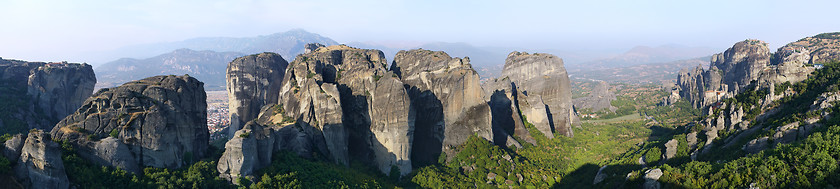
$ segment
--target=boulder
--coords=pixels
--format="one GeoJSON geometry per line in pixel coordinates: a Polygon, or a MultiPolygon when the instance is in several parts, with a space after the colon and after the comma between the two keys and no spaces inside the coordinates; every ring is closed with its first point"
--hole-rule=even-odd
{"type": "Polygon", "coordinates": [[[659,169],[653,169],[645,171],[645,177],[644,175],[645,180],[644,187],[646,189],[657,189],[661,188],[661,184],[657,181],[663,174],[663,172],[659,169]]]}
{"type": "Polygon", "coordinates": [[[742,150],[748,153],[757,153],[768,148],[769,146],[769,140],[768,142],[769,137],[760,137],[762,138],[754,139],[750,141],[742,147],[742,150]]]}
{"type": "Polygon", "coordinates": [[[70,183],[66,174],[65,169],[61,155],[61,150],[59,145],[51,140],[50,135],[43,131],[35,129],[30,131],[22,148],[20,157],[15,166],[15,173],[18,179],[28,188],[57,188],[64,189],[69,188],[70,183]]]}
{"type": "Polygon", "coordinates": [[[179,168],[190,163],[184,160],[197,160],[206,155],[209,141],[209,134],[207,126],[206,99],[203,83],[187,75],[183,76],[157,76],[127,83],[115,88],[102,89],[91,97],[74,113],[61,120],[51,131],[52,138],[59,140],[66,140],[76,147],[80,156],[93,162],[108,166],[116,166],[128,170],[139,170],[128,164],[135,162],[137,167],[179,168]],[[110,136],[115,139],[106,139],[110,136]]]}
{"type": "Polygon", "coordinates": [[[259,112],[263,106],[277,104],[279,92],[288,62],[279,55],[275,53],[266,52],[237,58],[229,63],[226,70],[226,82],[229,100],[230,119],[231,121],[229,128],[229,138],[232,138],[237,131],[247,122],[257,118],[259,112]]]}

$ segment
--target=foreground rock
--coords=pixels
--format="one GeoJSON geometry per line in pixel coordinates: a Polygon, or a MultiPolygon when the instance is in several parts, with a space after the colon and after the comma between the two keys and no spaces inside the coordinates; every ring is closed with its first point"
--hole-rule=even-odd
{"type": "Polygon", "coordinates": [[[61,119],[75,111],[93,91],[96,80],[92,67],[87,64],[81,64],[61,62],[53,63],[34,62],[0,59],[0,96],[0,100],[7,101],[6,109],[0,111],[0,127],[9,132],[24,132],[32,128],[42,129],[48,131],[61,119]]]}
{"type": "MultiPolygon", "coordinates": [[[[561,59],[550,54],[536,53],[532,54],[517,52],[512,52],[507,57],[502,77],[486,84],[485,90],[493,90],[494,97],[501,90],[513,103],[514,112],[520,112],[525,122],[532,124],[536,129],[549,138],[553,138],[555,132],[568,137],[573,137],[572,125],[577,124],[572,109],[571,91],[568,75],[561,59]]],[[[494,110],[505,106],[505,98],[492,98],[490,103],[494,110]]],[[[518,135],[523,132],[514,131],[518,135]]]]}
{"type": "Polygon", "coordinates": [[[396,55],[391,69],[395,72],[408,87],[412,105],[417,111],[413,160],[426,163],[434,162],[441,152],[453,155],[452,150],[466,141],[469,136],[477,135],[493,142],[492,118],[490,108],[485,97],[485,91],[481,88],[478,73],[474,70],[469,62],[469,58],[453,58],[444,52],[419,49],[406,51],[400,51],[396,55]]]}
{"type": "Polygon", "coordinates": [[[51,132],[52,138],[59,140],[65,140],[77,147],[79,155],[88,160],[101,165],[119,167],[126,170],[139,173],[141,168],[147,166],[165,168],[179,168],[206,155],[209,139],[208,130],[206,126],[206,97],[202,82],[187,75],[183,76],[157,76],[127,83],[119,87],[103,89],[86,100],[83,106],[73,114],[60,121],[51,132]]]}
{"type": "Polygon", "coordinates": [[[40,130],[32,130],[28,135],[20,151],[20,155],[15,166],[15,173],[18,179],[28,188],[59,188],[64,189],[69,187],[69,183],[61,156],[61,150],[58,144],[52,141],[49,134],[40,130]]]}
{"type": "Polygon", "coordinates": [[[237,58],[228,64],[226,71],[226,79],[229,102],[230,118],[231,122],[228,130],[230,139],[247,122],[257,118],[262,106],[276,104],[277,102],[282,80],[288,64],[280,55],[268,52],[266,53],[256,54],[237,58]]]}

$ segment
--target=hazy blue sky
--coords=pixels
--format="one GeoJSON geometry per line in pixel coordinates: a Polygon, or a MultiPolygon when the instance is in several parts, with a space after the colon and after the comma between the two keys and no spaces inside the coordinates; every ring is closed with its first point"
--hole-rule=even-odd
{"type": "Polygon", "coordinates": [[[697,1],[665,0],[586,1],[472,0],[465,1],[447,0],[438,1],[418,0],[375,1],[371,0],[336,1],[299,0],[289,1],[162,0],[89,1],[0,0],[0,57],[39,61],[51,61],[66,60],[84,62],[84,57],[78,57],[86,52],[103,51],[129,45],[182,40],[197,37],[241,37],[263,35],[299,28],[326,36],[342,43],[357,41],[370,42],[465,42],[480,46],[492,46],[573,50],[628,49],[637,45],[650,45],[677,44],[689,46],[704,46],[722,50],[736,42],[748,38],[755,38],[767,41],[775,48],[803,37],[825,32],[840,31],[840,18],[837,14],[840,1],[765,1],[749,0],[697,1]]]}

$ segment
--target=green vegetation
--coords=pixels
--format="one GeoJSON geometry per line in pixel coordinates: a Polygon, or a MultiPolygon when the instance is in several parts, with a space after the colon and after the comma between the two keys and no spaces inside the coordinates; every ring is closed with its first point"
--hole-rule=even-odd
{"type": "MultiPolygon", "coordinates": [[[[665,141],[673,138],[679,140],[676,158],[668,160],[664,165],[651,167],[662,169],[664,175],[658,180],[667,188],[747,188],[753,186],[763,188],[831,188],[840,185],[840,170],[838,164],[840,157],[840,117],[834,115],[840,111],[840,103],[834,102],[834,106],[823,111],[810,111],[812,103],[823,93],[840,91],[840,63],[831,63],[814,73],[807,79],[796,84],[784,83],[776,86],[772,89],[756,89],[752,87],[732,98],[723,100],[724,104],[735,104],[720,110],[716,110],[714,114],[729,110],[735,107],[744,107],[746,121],[752,122],[751,127],[761,126],[765,128],[740,139],[726,142],[732,142],[732,147],[723,147],[726,137],[740,133],[724,132],[713,143],[713,153],[699,154],[696,161],[691,161],[688,157],[688,145],[681,145],[686,142],[684,133],[701,130],[703,126],[685,127],[681,126],[638,149],[630,150],[628,154],[643,152],[660,151],[665,141]],[[825,126],[815,128],[813,134],[789,144],[778,144],[756,154],[747,154],[740,149],[748,141],[759,137],[772,135],[777,127],[816,116],[824,112],[832,115],[818,123],[825,126]],[[761,100],[769,91],[780,92],[791,89],[795,94],[769,104],[764,110],[775,109],[776,113],[763,120],[755,119],[762,111],[761,100]]],[[[609,170],[611,174],[621,175],[631,173],[624,186],[641,186],[644,169],[640,167],[634,169],[609,170]]],[[[609,164],[619,166],[624,165],[638,157],[632,156],[623,156],[609,164]]],[[[609,183],[622,182],[625,177],[611,177],[609,183]]],[[[607,187],[616,185],[597,185],[607,187]]],[[[701,141],[698,148],[704,146],[701,141]]]]}
{"type": "Polygon", "coordinates": [[[307,74],[306,78],[312,78],[317,74],[314,73],[309,70],[307,70],[307,74]]]}
{"type": "Polygon", "coordinates": [[[354,188],[392,188],[395,186],[390,183],[385,175],[380,173],[371,167],[357,163],[351,163],[350,167],[339,166],[324,160],[306,160],[291,152],[285,151],[281,151],[273,155],[272,164],[268,167],[261,170],[254,174],[258,179],[258,181],[254,181],[250,188],[354,188]]]}
{"type": "Polygon", "coordinates": [[[75,187],[80,188],[232,188],[227,182],[219,178],[216,169],[216,163],[213,158],[208,158],[197,162],[188,167],[176,170],[171,170],[159,168],[147,168],[143,170],[143,173],[133,174],[124,170],[98,166],[81,158],[71,144],[67,142],[61,142],[62,154],[62,158],[68,178],[75,187]]]}
{"type": "Polygon", "coordinates": [[[18,86],[10,81],[2,81],[0,84],[0,118],[3,126],[0,130],[0,134],[7,134],[26,133],[28,126],[24,121],[14,116],[24,109],[21,108],[26,106],[31,103],[29,97],[25,95],[27,89],[23,86],[18,86]]]}
{"type": "Polygon", "coordinates": [[[815,36],[814,36],[815,38],[824,39],[840,39],[840,32],[835,32],[831,33],[822,33],[815,36]]]}

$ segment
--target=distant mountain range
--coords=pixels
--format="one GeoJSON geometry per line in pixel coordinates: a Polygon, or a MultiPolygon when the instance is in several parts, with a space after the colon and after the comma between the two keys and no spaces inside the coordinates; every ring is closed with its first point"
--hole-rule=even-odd
{"type": "Polygon", "coordinates": [[[303,53],[305,43],[320,43],[326,45],[334,45],[338,43],[331,39],[299,29],[263,36],[240,38],[223,37],[197,38],[176,42],[151,44],[126,47],[115,50],[114,54],[133,58],[123,58],[100,65],[95,68],[98,79],[97,88],[113,87],[129,81],[137,80],[152,76],[174,74],[178,75],[187,74],[195,77],[205,83],[205,90],[223,90],[225,86],[225,70],[228,63],[238,57],[250,54],[265,52],[274,52],[280,54],[285,60],[292,61],[296,55],[303,53]]]}
{"type": "Polygon", "coordinates": [[[326,37],[300,29],[294,29],[288,31],[261,36],[237,38],[231,37],[208,37],[188,39],[183,41],[137,45],[120,48],[110,52],[102,53],[107,55],[105,61],[114,60],[120,58],[146,58],[170,52],[177,49],[181,49],[185,48],[199,51],[206,50],[221,52],[239,52],[245,54],[253,54],[265,52],[274,52],[279,54],[286,60],[291,61],[298,54],[303,53],[303,46],[308,43],[320,43],[326,45],[334,45],[339,44],[335,41],[326,37]]]}
{"type": "MultiPolygon", "coordinates": [[[[303,53],[305,43],[319,43],[329,46],[339,43],[327,37],[300,29],[295,29],[284,32],[261,36],[237,38],[229,37],[212,37],[188,39],[183,41],[129,46],[106,53],[113,60],[94,68],[98,79],[97,88],[112,87],[128,81],[136,80],[156,75],[179,74],[189,74],[204,82],[207,90],[224,90],[225,70],[227,63],[240,56],[265,52],[275,52],[290,62],[299,54],[303,53]]],[[[690,47],[675,45],[669,45],[654,47],[638,46],[624,53],[606,58],[607,52],[572,52],[547,49],[519,49],[499,47],[480,47],[465,43],[457,43],[437,42],[414,45],[399,45],[395,47],[381,44],[360,42],[349,42],[349,46],[366,49],[377,49],[383,51],[388,61],[392,61],[396,52],[419,48],[437,51],[443,51],[453,57],[469,57],[473,66],[483,79],[498,77],[508,54],[513,51],[543,52],[553,54],[563,59],[570,74],[601,75],[591,71],[656,63],[662,63],[711,55],[714,51],[708,48],[690,47]]]]}
{"type": "Polygon", "coordinates": [[[95,71],[98,78],[97,88],[114,87],[129,81],[137,80],[156,75],[179,75],[188,74],[196,78],[205,83],[205,89],[212,90],[220,90],[225,88],[225,71],[227,63],[238,57],[247,55],[239,52],[218,52],[206,50],[204,51],[197,51],[189,49],[179,49],[168,53],[149,58],[143,59],[124,58],[96,67],[95,71]]]}
{"type": "Polygon", "coordinates": [[[631,49],[622,54],[602,59],[581,63],[583,64],[569,64],[570,70],[589,70],[615,68],[626,67],[645,64],[658,63],[662,63],[695,58],[700,57],[709,56],[717,52],[713,49],[702,47],[691,47],[676,45],[665,45],[654,47],[642,46],[638,46],[631,49]]]}

